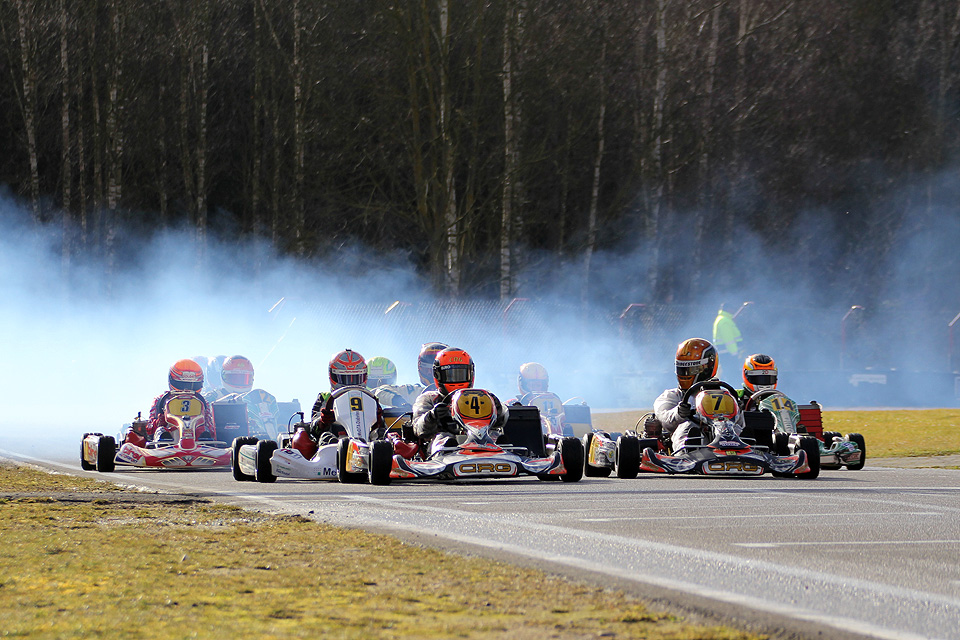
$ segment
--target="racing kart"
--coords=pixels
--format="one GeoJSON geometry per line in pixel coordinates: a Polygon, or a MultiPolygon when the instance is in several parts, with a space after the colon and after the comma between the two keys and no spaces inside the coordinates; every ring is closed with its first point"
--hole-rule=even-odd
{"type": "Polygon", "coordinates": [[[299,402],[296,398],[290,402],[278,402],[275,396],[262,389],[253,389],[241,394],[233,394],[213,402],[214,409],[225,413],[230,410],[232,416],[244,413],[249,435],[257,436],[258,438],[277,439],[280,434],[280,425],[288,425],[293,416],[301,411],[299,402]]]}
{"type": "Polygon", "coordinates": [[[501,434],[494,427],[498,418],[495,400],[490,392],[482,389],[462,389],[445,398],[452,418],[461,432],[456,438],[450,438],[440,446],[418,447],[416,455],[401,455],[397,452],[398,440],[395,436],[366,442],[358,438],[350,438],[338,461],[342,482],[357,481],[366,476],[373,485],[388,485],[394,480],[445,480],[499,478],[533,475],[541,479],[557,478],[571,483],[582,478],[583,452],[581,442],[573,437],[558,437],[552,451],[547,451],[537,406],[513,406],[501,434]]]}
{"type": "MultiPolygon", "coordinates": [[[[81,469],[112,473],[117,465],[147,468],[194,469],[229,466],[230,462],[230,450],[226,442],[215,440],[197,440],[197,434],[204,421],[204,410],[206,403],[200,395],[192,392],[172,393],[164,403],[162,410],[168,432],[173,436],[170,440],[146,440],[147,421],[140,419],[140,413],[130,425],[126,425],[119,439],[123,443],[118,450],[115,437],[99,433],[85,433],[81,444],[81,469]],[[142,446],[126,441],[125,430],[131,430],[139,436],[138,441],[145,442],[142,446]]],[[[230,424],[238,430],[241,424],[230,424]]]]}
{"type": "MultiPolygon", "coordinates": [[[[333,391],[327,399],[324,408],[333,412],[337,423],[349,434],[338,441],[331,437],[328,442],[317,443],[309,436],[311,424],[303,420],[303,413],[299,411],[300,421],[293,423],[293,415],[289,418],[286,432],[279,433],[276,439],[261,439],[256,436],[239,437],[234,440],[231,447],[231,466],[234,478],[239,481],[275,482],[278,477],[318,480],[335,480],[339,477],[345,481],[338,467],[339,452],[351,438],[368,440],[377,423],[379,405],[376,398],[368,388],[359,386],[347,386],[333,391]]],[[[367,474],[361,474],[363,480],[367,474]]]]}
{"type": "Polygon", "coordinates": [[[745,411],[756,407],[771,414],[775,420],[774,449],[780,455],[786,455],[799,449],[801,438],[812,436],[817,438],[821,469],[838,469],[845,467],[850,470],[859,470],[864,467],[866,456],[865,440],[861,434],[853,433],[842,436],[839,432],[823,431],[821,407],[816,401],[806,405],[798,405],[781,391],[774,389],[765,389],[752,394],[743,405],[745,411]]]}
{"type": "Polygon", "coordinates": [[[761,475],[768,472],[778,477],[816,478],[819,473],[819,456],[815,455],[818,441],[810,436],[798,440],[794,452],[777,452],[774,448],[774,428],[772,416],[765,412],[755,411],[744,412],[742,429],[735,421],[739,410],[736,400],[736,392],[727,382],[705,381],[694,385],[685,391],[681,401],[690,404],[692,397],[701,423],[700,436],[688,439],[684,447],[675,452],[671,451],[672,443],[668,437],[656,438],[644,437],[639,428],[646,416],[639,421],[636,428],[616,437],[595,429],[584,436],[584,475],[591,477],[606,477],[613,471],[621,478],[634,478],[641,472],[742,476],[761,475]]]}

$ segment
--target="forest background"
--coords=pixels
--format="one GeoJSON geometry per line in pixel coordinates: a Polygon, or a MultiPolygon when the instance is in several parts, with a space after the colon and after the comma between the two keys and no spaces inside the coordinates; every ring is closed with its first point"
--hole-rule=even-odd
{"type": "MultiPolygon", "coordinates": [[[[498,300],[551,295],[618,308],[633,302],[676,303],[756,284],[770,289],[770,275],[812,304],[904,308],[922,305],[943,324],[959,309],[957,185],[960,1],[773,2],[765,0],[408,0],[351,2],[238,0],[140,1],[0,0],[0,183],[27,208],[34,224],[56,229],[63,272],[92,255],[101,260],[104,281],[158,230],[189,228],[201,260],[208,243],[263,237],[278,254],[309,262],[354,245],[412,267],[433,294],[498,300]]],[[[247,260],[253,274],[261,255],[252,251],[247,260]]]]}

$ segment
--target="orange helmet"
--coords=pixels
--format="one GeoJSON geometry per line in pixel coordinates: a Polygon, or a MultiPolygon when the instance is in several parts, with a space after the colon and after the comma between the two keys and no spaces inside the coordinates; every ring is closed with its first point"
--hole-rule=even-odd
{"type": "Polygon", "coordinates": [[[180,359],[170,368],[168,378],[169,389],[172,391],[200,391],[203,386],[204,374],[200,366],[193,359],[180,359]]]}
{"type": "Polygon", "coordinates": [[[774,361],[770,356],[763,354],[754,354],[747,357],[744,362],[743,369],[743,377],[744,387],[752,393],[762,390],[769,389],[775,389],[777,385],[777,369],[774,361]]]}
{"type": "Polygon", "coordinates": [[[688,389],[695,383],[711,379],[716,375],[718,367],[718,357],[716,348],[706,339],[694,338],[682,342],[678,347],[676,355],[676,371],[679,387],[684,390],[688,389]]]}
{"type": "Polygon", "coordinates": [[[433,368],[434,381],[438,390],[444,394],[449,394],[456,390],[469,388],[473,387],[475,374],[474,364],[469,354],[459,348],[449,347],[437,353],[433,368]]]}
{"type": "Polygon", "coordinates": [[[418,371],[421,382],[424,386],[430,386],[433,382],[433,367],[437,354],[449,345],[437,342],[430,342],[422,345],[418,358],[418,371]]]}
{"type": "Polygon", "coordinates": [[[221,377],[224,388],[233,393],[244,393],[252,389],[254,374],[253,366],[249,359],[243,356],[237,355],[225,359],[221,371],[221,377]]]}
{"type": "Polygon", "coordinates": [[[524,363],[520,368],[518,378],[518,385],[519,389],[522,394],[531,393],[542,393],[548,390],[549,377],[547,371],[544,366],[539,363],[533,362],[524,363]]]}
{"type": "Polygon", "coordinates": [[[348,349],[334,355],[329,364],[329,374],[331,389],[336,389],[346,386],[365,386],[368,375],[368,370],[366,362],[360,354],[348,349]]]}

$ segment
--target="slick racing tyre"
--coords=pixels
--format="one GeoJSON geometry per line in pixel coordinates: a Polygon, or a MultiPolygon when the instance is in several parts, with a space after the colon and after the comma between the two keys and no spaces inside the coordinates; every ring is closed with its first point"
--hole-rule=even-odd
{"type": "Polygon", "coordinates": [[[255,476],[256,481],[262,483],[269,483],[276,482],[277,476],[272,473],[271,457],[278,447],[277,443],[272,440],[261,440],[256,443],[255,456],[256,465],[255,476]]]}
{"type": "Polygon", "coordinates": [[[800,438],[800,447],[806,454],[807,460],[807,464],[810,470],[808,472],[797,474],[797,478],[809,480],[818,478],[820,470],[820,446],[818,441],[815,437],[809,436],[804,436],[800,438]]]}
{"type": "Polygon", "coordinates": [[[88,471],[92,471],[96,469],[96,465],[91,463],[87,462],[84,456],[85,443],[87,436],[92,435],[89,433],[85,433],[81,442],[80,461],[80,465],[82,470],[88,471]]]}
{"type": "Polygon", "coordinates": [[[608,477],[612,470],[610,467],[598,467],[592,466],[589,462],[589,452],[593,444],[595,434],[591,432],[584,435],[582,446],[584,450],[584,460],[583,475],[586,477],[608,477]]]}
{"type": "Polygon", "coordinates": [[[231,467],[234,479],[238,481],[254,481],[256,478],[241,471],[239,461],[239,457],[240,447],[246,445],[255,445],[258,440],[256,437],[248,436],[241,436],[233,440],[231,447],[231,467]]]}
{"type": "Polygon", "coordinates": [[[851,433],[846,436],[847,441],[855,443],[862,453],[860,459],[857,463],[849,464],[847,465],[847,469],[856,471],[864,468],[866,457],[865,439],[861,434],[855,433],[851,433]]]}
{"type": "Polygon", "coordinates": [[[349,437],[339,438],[337,452],[337,460],[338,478],[341,483],[348,483],[353,484],[366,482],[367,478],[367,474],[360,472],[346,472],[346,465],[347,455],[349,451],[350,441],[349,437]]]}
{"type": "Polygon", "coordinates": [[[389,485],[391,481],[390,473],[392,469],[394,450],[393,443],[387,440],[377,440],[372,442],[370,447],[369,470],[369,482],[373,485],[389,485]]]}
{"type": "Polygon", "coordinates": [[[574,437],[564,437],[559,442],[558,447],[566,473],[560,475],[560,479],[565,482],[577,482],[582,478],[584,469],[584,451],[582,442],[578,439],[574,437]]]}
{"type": "Polygon", "coordinates": [[[617,439],[616,444],[616,452],[615,465],[617,477],[623,479],[629,479],[636,478],[639,472],[641,452],[640,441],[637,437],[624,435],[617,439]]]}
{"type": "Polygon", "coordinates": [[[97,471],[106,473],[113,472],[115,468],[116,445],[115,440],[112,436],[100,436],[98,440],[96,468],[97,471]]]}

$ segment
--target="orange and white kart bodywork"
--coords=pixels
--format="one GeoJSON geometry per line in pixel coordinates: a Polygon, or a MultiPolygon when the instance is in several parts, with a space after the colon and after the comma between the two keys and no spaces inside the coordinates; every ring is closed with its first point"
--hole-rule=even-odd
{"type": "MultiPolygon", "coordinates": [[[[464,389],[455,392],[444,401],[449,403],[452,417],[463,432],[456,440],[437,438],[426,453],[413,457],[405,457],[396,453],[398,440],[395,436],[366,443],[351,438],[338,463],[342,469],[341,481],[369,481],[373,484],[384,485],[394,480],[434,479],[439,480],[498,478],[532,475],[544,479],[559,479],[570,482],[582,478],[583,452],[581,442],[573,437],[561,438],[552,452],[546,453],[539,417],[524,427],[532,432],[521,437],[508,418],[502,436],[493,429],[498,418],[492,393],[481,389],[464,389]],[[507,441],[519,442],[524,441],[524,445],[507,444],[507,441]]],[[[525,407],[528,411],[537,412],[534,407],[525,407]]]]}
{"type": "MultiPolygon", "coordinates": [[[[81,467],[87,470],[96,469],[103,472],[115,471],[115,465],[148,468],[187,469],[201,469],[230,466],[230,450],[227,443],[213,440],[198,440],[197,435],[204,423],[205,402],[200,395],[192,392],[173,393],[166,401],[162,410],[166,423],[166,431],[171,434],[173,440],[150,441],[141,446],[126,441],[117,450],[115,438],[98,433],[84,434],[81,451],[81,467]]],[[[133,422],[133,428],[145,425],[144,421],[133,422]]]]}

